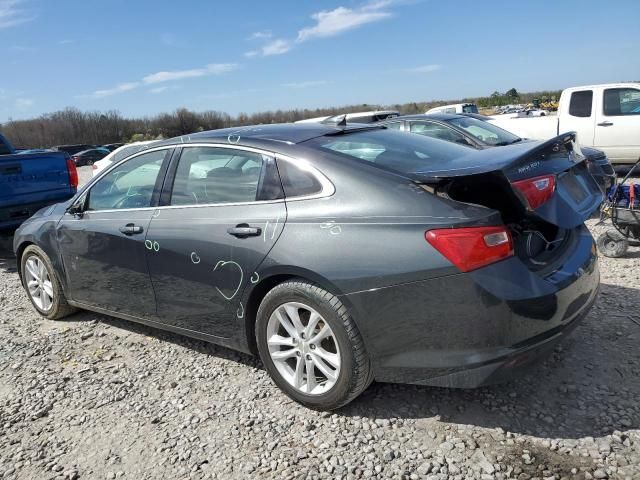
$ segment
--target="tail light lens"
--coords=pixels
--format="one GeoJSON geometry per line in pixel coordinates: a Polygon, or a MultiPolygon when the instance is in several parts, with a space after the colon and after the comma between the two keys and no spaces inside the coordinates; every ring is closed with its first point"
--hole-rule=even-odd
{"type": "Polygon", "coordinates": [[[491,226],[487,227],[472,227],[430,230],[425,233],[426,240],[452,263],[463,272],[468,272],[512,256],[514,252],[511,235],[505,226],[491,226]]]}
{"type": "Polygon", "coordinates": [[[556,180],[554,175],[546,175],[523,180],[512,183],[512,186],[518,190],[525,198],[528,204],[529,209],[534,210],[536,209],[547,201],[552,197],[555,190],[556,180]]]}
{"type": "Polygon", "coordinates": [[[77,188],[79,183],[78,179],[78,175],[76,166],[73,160],[71,159],[67,159],[66,161],[68,173],[69,175],[69,180],[71,187],[77,188]]]}

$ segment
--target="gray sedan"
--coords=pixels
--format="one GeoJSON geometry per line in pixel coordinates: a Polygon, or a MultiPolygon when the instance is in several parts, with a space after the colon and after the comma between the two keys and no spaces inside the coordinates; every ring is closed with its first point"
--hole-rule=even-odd
{"type": "Polygon", "coordinates": [[[599,280],[598,265],[592,239],[583,222],[601,203],[601,194],[570,134],[550,140],[477,151],[443,141],[397,132],[381,126],[308,124],[286,124],[204,132],[166,141],[110,166],[69,201],[41,210],[17,230],[14,243],[21,281],[36,310],[48,319],[59,319],[81,308],[131,320],[259,355],[275,383],[290,397],[312,408],[335,409],[355,399],[373,380],[453,387],[473,387],[510,378],[542,356],[578,324],[595,300],[599,280]]]}

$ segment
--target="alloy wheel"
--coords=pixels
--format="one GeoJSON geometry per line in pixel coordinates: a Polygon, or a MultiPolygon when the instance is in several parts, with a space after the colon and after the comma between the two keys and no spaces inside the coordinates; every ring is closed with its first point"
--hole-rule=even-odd
{"type": "Polygon", "coordinates": [[[335,384],[340,374],[341,360],[338,343],[330,326],[320,314],[310,306],[295,302],[287,302],[276,308],[269,319],[267,327],[267,343],[270,357],[281,376],[292,386],[297,390],[308,395],[319,395],[328,392],[335,384]]]}
{"type": "Polygon", "coordinates": [[[52,307],[54,299],[53,286],[48,271],[44,262],[39,257],[32,255],[25,261],[25,279],[28,292],[34,304],[41,310],[45,312],[49,311],[52,307]]]}

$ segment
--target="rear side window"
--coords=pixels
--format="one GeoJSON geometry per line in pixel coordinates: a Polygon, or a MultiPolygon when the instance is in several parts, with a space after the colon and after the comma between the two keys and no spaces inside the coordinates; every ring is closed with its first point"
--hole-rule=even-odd
{"type": "Polygon", "coordinates": [[[257,200],[259,185],[264,162],[268,158],[259,153],[251,152],[242,150],[212,147],[189,147],[184,149],[180,158],[172,190],[171,205],[193,205],[253,202],[257,200]]]}
{"type": "Polygon", "coordinates": [[[450,128],[440,124],[429,122],[410,122],[410,132],[451,142],[464,142],[464,136],[450,128]]]}
{"type": "Polygon", "coordinates": [[[301,166],[295,165],[291,162],[279,159],[277,164],[280,177],[286,198],[306,196],[317,194],[322,191],[322,185],[313,173],[305,169],[301,166]]]}
{"type": "Polygon", "coordinates": [[[569,111],[569,115],[576,117],[590,117],[592,112],[593,90],[587,90],[585,91],[578,91],[572,92],[570,100],[569,111]]]}
{"type": "Polygon", "coordinates": [[[604,104],[603,109],[604,115],[609,116],[640,115],[640,90],[632,88],[614,88],[604,90],[604,104]]]}

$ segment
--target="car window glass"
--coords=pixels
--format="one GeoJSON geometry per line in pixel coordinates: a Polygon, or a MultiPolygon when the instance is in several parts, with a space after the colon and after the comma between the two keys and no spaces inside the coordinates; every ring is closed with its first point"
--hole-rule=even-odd
{"type": "Polygon", "coordinates": [[[590,117],[592,110],[593,90],[586,90],[584,91],[578,91],[572,92],[570,100],[569,113],[571,116],[580,117],[590,117]]]}
{"type": "Polygon", "coordinates": [[[264,161],[262,154],[236,149],[230,149],[211,147],[188,147],[183,150],[176,173],[171,198],[171,205],[186,205],[240,203],[256,201],[259,182],[264,161]]]}
{"type": "Polygon", "coordinates": [[[86,210],[96,210],[141,208],[150,207],[154,189],[167,150],[160,150],[140,155],[116,167],[101,178],[90,188],[86,210]]]}
{"type": "Polygon", "coordinates": [[[512,143],[519,140],[519,137],[488,122],[469,117],[461,117],[452,119],[448,122],[464,130],[482,142],[491,145],[504,145],[512,143]]]}
{"type": "Polygon", "coordinates": [[[386,127],[391,129],[400,130],[402,125],[402,122],[393,122],[389,123],[386,123],[385,125],[386,127]]]}
{"type": "Polygon", "coordinates": [[[327,136],[315,138],[305,142],[305,146],[321,150],[329,150],[347,159],[367,162],[384,169],[397,171],[403,173],[412,173],[424,171],[432,168],[435,162],[439,164],[468,154],[468,148],[455,143],[436,141],[428,137],[420,135],[407,135],[403,133],[385,129],[364,131],[350,133],[339,139],[327,136]]]}
{"type": "Polygon", "coordinates": [[[428,122],[410,122],[410,130],[411,132],[451,142],[464,142],[464,136],[448,127],[436,123],[428,122]]]}
{"type": "Polygon", "coordinates": [[[603,110],[605,115],[609,116],[640,115],[640,90],[632,88],[614,88],[604,90],[604,103],[603,110]]]}
{"type": "Polygon", "coordinates": [[[278,169],[286,198],[313,195],[322,192],[322,185],[313,173],[291,162],[278,159],[278,169]]]}

